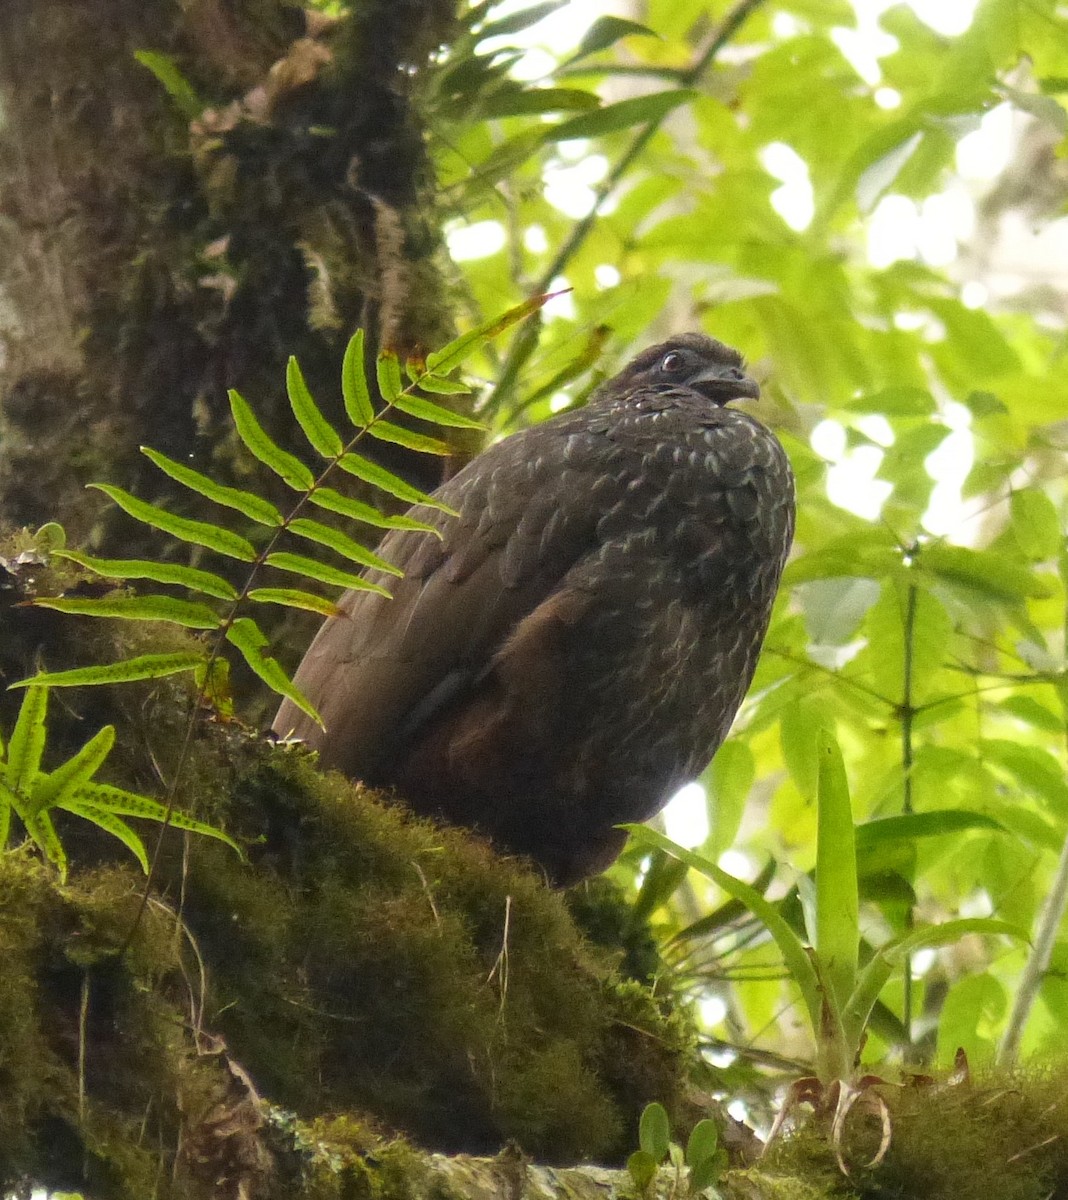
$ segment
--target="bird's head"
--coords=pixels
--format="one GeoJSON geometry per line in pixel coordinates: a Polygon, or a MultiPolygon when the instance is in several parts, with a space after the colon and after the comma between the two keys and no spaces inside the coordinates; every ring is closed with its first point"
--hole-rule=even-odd
{"type": "Polygon", "coordinates": [[[757,399],[760,394],[759,384],[744,372],[744,362],[738,351],[707,335],[695,332],[681,334],[643,351],[618,374],[599,388],[599,395],[611,394],[618,395],[639,387],[666,385],[693,389],[720,407],[734,399],[744,398],[757,399]]]}

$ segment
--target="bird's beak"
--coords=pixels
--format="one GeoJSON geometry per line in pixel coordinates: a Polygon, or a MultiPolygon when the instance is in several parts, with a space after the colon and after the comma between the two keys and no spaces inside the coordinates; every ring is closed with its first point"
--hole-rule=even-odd
{"type": "Polygon", "coordinates": [[[760,396],[760,388],[757,382],[737,367],[717,365],[706,368],[688,381],[688,385],[715,403],[722,405],[733,399],[747,398],[757,400],[760,396]]]}

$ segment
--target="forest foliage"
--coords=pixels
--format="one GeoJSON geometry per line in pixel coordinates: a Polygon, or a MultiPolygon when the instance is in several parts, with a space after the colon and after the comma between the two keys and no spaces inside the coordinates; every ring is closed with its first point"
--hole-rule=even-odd
{"type": "MultiPolygon", "coordinates": [[[[1068,24],[1055,0],[987,0],[969,5],[854,5],[827,0],[736,4],[650,0],[627,17],[601,16],[574,48],[558,49],[557,3],[510,9],[495,21],[486,4],[435,68],[432,146],[460,290],[472,321],[552,285],[574,290],[480,364],[488,380],[479,413],[501,434],[576,402],[635,347],[682,328],[701,327],[744,351],[765,392],[755,411],[781,434],[798,476],[798,536],[755,683],[732,734],[703,779],[708,833],[696,850],[754,881],[801,930],[816,842],[819,731],[832,730],[843,751],[857,832],[862,956],[921,922],[992,915],[1034,933],[1068,834],[1065,517],[1068,396],[1065,283],[1047,256],[1065,243],[1068,24]]],[[[884,992],[863,1055],[874,1063],[908,1044],[908,1058],[950,1065],[959,1046],[976,1062],[997,1053],[1050,1054],[1065,1040],[1068,942],[1054,935],[1048,973],[1026,944],[978,936],[915,956],[884,992]],[[1026,969],[1041,982],[1034,1005],[1011,1006],[1026,969]]],[[[637,892],[636,913],[656,915],[674,971],[702,998],[710,1047],[770,1060],[812,1055],[775,947],[718,889],[635,846],[613,870],[637,892]]],[[[701,814],[691,809],[679,828],[701,835],[701,814]]]]}

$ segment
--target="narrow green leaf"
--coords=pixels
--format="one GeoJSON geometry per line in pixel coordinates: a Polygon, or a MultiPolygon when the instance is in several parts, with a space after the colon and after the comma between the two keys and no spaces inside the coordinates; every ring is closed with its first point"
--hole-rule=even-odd
{"type": "Polygon", "coordinates": [[[127,847],[137,859],[144,873],[148,875],[149,867],[147,855],[141,838],[119,817],[106,809],[94,804],[71,799],[68,803],[60,805],[64,810],[89,821],[115,838],[127,847]]]}
{"type": "Polygon", "coordinates": [[[423,504],[454,516],[459,515],[454,510],[432,496],[417,489],[402,479],[361,455],[350,453],[337,460],[337,465],[350,474],[410,504],[423,504]]]}
{"type": "Polygon", "coordinates": [[[305,518],[297,518],[289,525],[289,531],[295,535],[328,547],[343,556],[363,566],[373,568],[397,577],[403,576],[402,570],[357,542],[344,533],[315,521],[305,518]]]}
{"type": "Polygon", "coordinates": [[[267,500],[247,491],[221,484],[205,474],[169,458],[150,447],[142,446],[139,450],[164,473],[190,489],[221,505],[237,510],[256,522],[271,527],[282,525],[283,519],[277,508],[267,500]]]}
{"type": "Polygon", "coordinates": [[[494,20],[482,24],[478,31],[479,40],[514,34],[532,26],[548,15],[564,6],[568,0],[542,0],[542,2],[525,7],[494,20]]]}
{"type": "Polygon", "coordinates": [[[339,615],[340,611],[336,604],[325,598],[301,590],[284,588],[257,588],[249,592],[249,598],[255,602],[276,604],[287,607],[315,612],[328,617],[339,615]]]}
{"type": "Polygon", "coordinates": [[[291,355],[288,360],[286,377],[287,393],[293,413],[312,447],[325,459],[333,459],[342,453],[343,445],[341,438],[319,410],[308,388],[296,358],[291,355]]]}
{"type": "Polygon", "coordinates": [[[439,439],[420,434],[384,420],[378,420],[368,428],[368,432],[377,439],[400,445],[420,452],[445,456],[452,452],[452,447],[439,439]]]}
{"type": "Polygon", "coordinates": [[[1010,560],[1008,556],[995,550],[978,550],[941,543],[925,547],[918,561],[920,568],[947,580],[971,587],[995,599],[1016,602],[1029,598],[1045,598],[1051,594],[1051,588],[1036,576],[1032,570],[1010,560]]]}
{"type": "Polygon", "coordinates": [[[92,777],[106,759],[115,742],[115,726],[108,725],[103,727],[69,759],[51,773],[40,776],[34,784],[30,812],[34,814],[62,801],[69,794],[92,777]]]}
{"type": "Polygon", "coordinates": [[[267,564],[278,569],[346,589],[371,591],[391,599],[391,593],[386,589],[365,579],[361,576],[332,567],[312,558],[287,552],[278,552],[268,556],[267,564]]]}
{"type": "Polygon", "coordinates": [[[859,905],[853,821],[847,780],[840,750],[832,732],[821,727],[817,735],[818,758],[817,811],[818,823],[816,873],[816,950],[827,978],[834,991],[840,1009],[846,1002],[854,989],[859,949],[859,905]]]}
{"type": "Polygon", "coordinates": [[[33,602],[37,606],[72,614],[133,620],[164,621],[195,629],[215,629],[221,625],[221,618],[206,605],[163,596],[121,596],[117,597],[89,598],[71,597],[40,598],[33,602]]]}
{"type": "Polygon", "coordinates": [[[26,692],[9,742],[5,776],[8,785],[15,791],[28,796],[30,787],[39,770],[46,740],[46,724],[48,700],[48,688],[41,686],[30,686],[26,692]]]}
{"type": "Polygon", "coordinates": [[[480,347],[508,328],[539,310],[548,300],[561,293],[546,293],[531,297],[497,317],[488,320],[450,342],[439,350],[428,355],[426,363],[428,372],[437,375],[447,375],[480,347]]]}
{"type": "Polygon", "coordinates": [[[236,390],[230,388],[229,396],[232,415],[239,435],[250,452],[295,491],[307,491],[314,485],[314,477],[308,467],[297,458],[280,447],[272,440],[260,424],[247,403],[236,390]]]}
{"type": "Polygon", "coordinates": [[[419,397],[404,395],[400,395],[395,402],[395,408],[420,419],[445,426],[485,430],[486,424],[419,397]]]}
{"type": "Polygon", "coordinates": [[[635,21],[616,16],[606,15],[597,18],[587,30],[569,63],[591,54],[599,52],[610,47],[622,38],[632,36],[660,37],[654,30],[635,21]]]}
{"type": "Polygon", "coordinates": [[[391,516],[370,505],[343,495],[329,488],[321,487],[310,493],[309,498],[312,503],[328,510],[379,528],[419,530],[434,534],[440,539],[443,535],[440,530],[430,524],[405,515],[391,516]]]}
{"type": "Polygon", "coordinates": [[[209,837],[223,842],[233,849],[243,858],[244,854],[239,844],[223,831],[214,826],[196,819],[177,809],[171,808],[168,815],[167,806],[154,799],[108,785],[93,784],[76,797],[75,804],[89,803],[101,807],[114,814],[145,819],[209,837]]]}
{"type": "Polygon", "coordinates": [[[275,658],[264,652],[269,643],[254,621],[244,616],[233,621],[225,636],[238,650],[251,670],[276,693],[291,700],[299,709],[321,725],[321,721],[315,709],[304,695],[292,682],[275,658]]]}
{"type": "Polygon", "coordinates": [[[10,835],[12,808],[10,789],[0,780],[0,853],[6,849],[10,835]]]}
{"type": "Polygon", "coordinates": [[[1011,936],[1025,943],[1029,941],[1026,931],[1008,922],[992,918],[963,918],[921,928],[894,940],[879,949],[861,973],[853,994],[843,1011],[843,1022],[847,1035],[857,1038],[865,1027],[873,1007],[894,969],[905,957],[919,949],[951,943],[970,933],[1011,936]]]}
{"type": "Polygon", "coordinates": [[[75,551],[59,550],[54,552],[55,556],[72,561],[104,577],[115,579],[148,579],[156,582],[180,586],[225,600],[235,600],[238,593],[234,587],[221,577],[213,573],[177,564],[138,560],[101,559],[75,551]]]}
{"type": "Polygon", "coordinates": [[[184,117],[190,120],[198,118],[205,106],[192,86],[179,70],[174,59],[171,55],[149,50],[136,50],[133,54],[134,59],[151,73],[166,91],[184,117]]]}
{"type": "Polygon", "coordinates": [[[460,381],[449,379],[427,373],[419,375],[414,381],[423,391],[439,394],[449,395],[470,394],[473,389],[466,384],[460,381]]]}
{"type": "Polygon", "coordinates": [[[249,562],[255,561],[256,552],[252,545],[242,537],[216,525],[177,516],[157,506],[143,501],[121,489],[112,485],[94,483],[89,486],[105,493],[121,508],[134,518],[148,525],[162,530],[181,540],[204,546],[226,556],[249,562]]]}
{"type": "Polygon", "coordinates": [[[667,1112],[663,1105],[657,1102],[653,1102],[646,1105],[641,1114],[639,1125],[639,1146],[658,1163],[666,1158],[670,1142],[670,1125],[667,1112]]]}
{"type": "Polygon", "coordinates": [[[167,676],[201,667],[206,660],[206,654],[194,652],[177,652],[173,653],[151,654],[102,665],[56,672],[43,672],[33,677],[9,684],[11,689],[36,686],[53,687],[70,687],[120,683],[167,676]]]}
{"type": "Polygon", "coordinates": [[[380,352],[376,361],[376,374],[379,391],[385,401],[390,404],[394,403],[403,389],[403,384],[399,359],[394,351],[387,349],[380,352]]]}
{"type": "Polygon", "coordinates": [[[358,329],[349,341],[345,352],[342,369],[342,391],[346,412],[354,427],[361,428],[366,427],[374,419],[374,411],[368,388],[364,363],[364,330],[358,329]]]}
{"type": "Polygon", "coordinates": [[[555,141],[599,137],[609,133],[631,128],[637,124],[660,122],[674,109],[693,100],[698,94],[688,89],[673,89],[619,101],[602,107],[595,111],[572,118],[551,128],[549,136],[555,141]]]}
{"type": "Polygon", "coordinates": [[[857,853],[861,854],[898,841],[912,842],[918,839],[976,829],[1007,832],[1006,827],[993,818],[981,813],[955,809],[904,814],[871,820],[855,827],[857,853]]]}
{"type": "Polygon", "coordinates": [[[41,812],[31,816],[23,816],[23,823],[31,839],[40,849],[48,861],[57,868],[61,884],[66,882],[68,864],[66,853],[50,818],[46,812],[41,812]]]}
{"type": "Polygon", "coordinates": [[[600,98],[594,93],[584,89],[565,87],[534,87],[506,86],[481,98],[478,106],[480,115],[485,119],[519,115],[567,111],[588,111],[600,107],[600,98]]]}
{"type": "Polygon", "coordinates": [[[709,878],[728,894],[741,902],[763,924],[776,943],[791,976],[801,992],[814,1034],[820,1036],[823,1013],[821,988],[815,970],[801,941],[776,908],[751,886],[729,874],[707,859],[674,843],[657,831],[643,825],[623,825],[639,845],[663,850],[709,878]]]}

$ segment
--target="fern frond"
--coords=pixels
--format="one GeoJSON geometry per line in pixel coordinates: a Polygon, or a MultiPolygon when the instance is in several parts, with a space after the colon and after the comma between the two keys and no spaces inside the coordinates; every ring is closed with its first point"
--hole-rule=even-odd
{"type": "Polygon", "coordinates": [[[122,489],[110,484],[93,483],[89,486],[106,494],[123,510],[140,522],[159,529],[183,541],[203,546],[225,556],[248,562],[256,561],[256,552],[253,546],[243,537],[216,525],[175,515],[158,506],[139,499],[122,489]]]}

